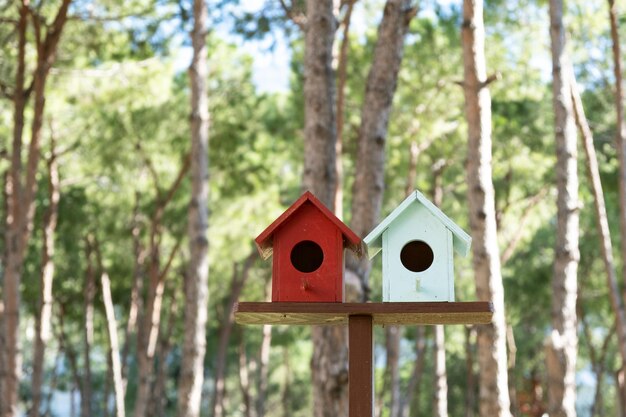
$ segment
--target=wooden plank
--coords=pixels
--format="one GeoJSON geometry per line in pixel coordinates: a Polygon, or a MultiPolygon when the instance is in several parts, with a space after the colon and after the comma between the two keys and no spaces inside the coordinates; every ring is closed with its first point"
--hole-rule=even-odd
{"type": "Polygon", "coordinates": [[[442,324],[485,324],[490,322],[493,314],[493,305],[489,302],[400,302],[378,303],[299,303],[269,302],[241,302],[234,306],[235,319],[237,323],[257,325],[265,324],[308,325],[348,325],[348,315],[367,315],[372,316],[374,325],[400,325],[423,324],[427,325],[442,324]]]}
{"type": "Polygon", "coordinates": [[[349,318],[349,417],[373,417],[373,336],[372,315],[351,315],[349,318]]]}

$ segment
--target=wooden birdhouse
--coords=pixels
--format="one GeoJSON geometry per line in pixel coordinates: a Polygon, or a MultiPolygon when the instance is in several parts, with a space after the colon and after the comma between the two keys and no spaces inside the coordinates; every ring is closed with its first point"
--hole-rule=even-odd
{"type": "Polygon", "coordinates": [[[307,191],[254,240],[263,259],[273,256],[272,285],[272,302],[343,302],[344,247],[353,250],[359,257],[361,253],[361,239],[342,222],[311,193],[307,191]]]}
{"type": "Polygon", "coordinates": [[[383,262],[383,301],[389,302],[430,301],[454,301],[454,286],[453,253],[455,251],[463,256],[467,255],[471,244],[471,237],[450,219],[445,214],[418,191],[414,191],[364,239],[371,258],[382,250],[383,262]]]}

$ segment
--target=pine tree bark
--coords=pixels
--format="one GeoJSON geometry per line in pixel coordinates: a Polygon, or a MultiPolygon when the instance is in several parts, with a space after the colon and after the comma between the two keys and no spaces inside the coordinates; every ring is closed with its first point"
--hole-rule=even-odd
{"type": "MultiPolygon", "coordinates": [[[[434,401],[433,408],[435,417],[448,417],[448,407],[447,396],[448,392],[446,362],[445,339],[445,331],[443,325],[436,325],[434,328],[434,344],[433,348],[434,358],[434,401]]],[[[437,207],[441,207],[443,200],[443,172],[446,166],[446,161],[442,159],[438,161],[433,165],[432,170],[433,183],[432,194],[433,202],[437,207]]]]}
{"type": "Polygon", "coordinates": [[[146,252],[142,245],[140,235],[139,204],[139,193],[135,192],[135,202],[131,224],[131,232],[133,243],[134,264],[133,277],[133,284],[131,290],[131,297],[122,353],[122,372],[125,388],[127,384],[127,364],[133,338],[136,341],[137,326],[142,324],[139,319],[139,315],[143,308],[143,297],[142,297],[144,282],[144,265],[146,252]]]}
{"type": "Polygon", "coordinates": [[[357,0],[347,0],[345,16],[342,23],[342,37],[338,60],[337,71],[337,104],[336,109],[337,113],[336,142],[335,148],[336,160],[336,186],[334,204],[335,215],[342,220],[343,217],[343,165],[342,161],[343,147],[343,140],[345,104],[345,89],[347,78],[348,56],[350,36],[350,28],[352,12],[355,4],[357,0]]]}
{"type": "Polygon", "coordinates": [[[168,292],[170,293],[169,314],[167,322],[164,328],[159,334],[159,341],[156,354],[157,364],[156,379],[151,410],[149,415],[152,417],[162,417],[166,415],[165,409],[168,401],[167,390],[168,375],[167,372],[167,357],[170,355],[172,347],[172,337],[176,324],[179,319],[178,311],[179,305],[176,288],[168,288],[168,292]]]}
{"type": "Polygon", "coordinates": [[[84,359],[82,380],[80,385],[81,389],[80,413],[81,417],[90,417],[92,414],[92,386],[91,363],[91,348],[93,344],[94,336],[94,301],[96,290],[95,273],[92,259],[93,245],[92,237],[88,236],[85,240],[85,257],[87,265],[85,273],[85,279],[83,293],[83,307],[85,312],[83,338],[84,359]]]}
{"type": "MultiPolygon", "coordinates": [[[[409,0],[387,0],[379,30],[371,70],[369,71],[364,102],[361,114],[361,122],[353,197],[351,226],[357,235],[364,236],[376,225],[382,204],[385,153],[384,148],[390,112],[404,45],[404,37],[411,19],[416,13],[409,0]]],[[[347,335],[345,329],[332,327],[322,328],[315,327],[313,331],[314,350],[312,364],[314,387],[314,413],[315,417],[346,416],[348,411],[347,384],[347,335]]],[[[367,297],[370,266],[368,259],[357,260],[349,255],[346,262],[345,287],[345,301],[362,301],[367,297]]],[[[335,157],[335,143],[329,139],[328,156],[325,160],[333,174],[327,177],[325,184],[336,181],[334,177],[335,157]]],[[[332,2],[315,2],[309,1],[311,9],[319,8],[322,3],[328,20],[332,18],[332,2]]],[[[305,187],[312,177],[311,170],[307,171],[307,156],[305,156],[305,187]]],[[[332,34],[326,34],[330,39],[327,43],[329,53],[322,55],[329,60],[332,44],[332,34]]],[[[308,19],[308,31],[312,30],[316,21],[308,19]]],[[[324,202],[330,206],[333,202],[332,195],[324,202]]],[[[326,24],[322,28],[327,31],[334,28],[326,24]]],[[[307,31],[307,40],[311,34],[307,31]]],[[[330,189],[335,190],[335,184],[330,189]]]]}
{"type": "Polygon", "coordinates": [[[291,408],[291,402],[292,402],[290,385],[291,381],[290,377],[291,373],[290,358],[289,351],[285,346],[283,349],[283,356],[284,376],[285,374],[281,397],[282,413],[282,417],[291,417],[292,413],[291,408]]]}
{"type": "MultiPolygon", "coordinates": [[[[307,20],[305,38],[304,76],[305,128],[303,189],[311,191],[330,209],[334,210],[334,194],[337,186],[336,169],[336,156],[335,91],[335,82],[332,67],[332,48],[336,27],[332,0],[306,0],[307,20]]],[[[313,384],[313,404],[315,417],[347,416],[347,358],[345,346],[347,339],[342,328],[314,326],[312,330],[314,349],[311,365],[313,384]]]]}
{"type": "Polygon", "coordinates": [[[26,103],[26,98],[24,90],[25,68],[25,52],[28,11],[28,3],[23,1],[20,10],[20,16],[17,28],[18,42],[16,81],[13,104],[14,108],[13,142],[12,146],[11,163],[5,189],[7,201],[5,244],[5,251],[4,258],[5,266],[3,288],[3,307],[2,316],[3,332],[2,373],[0,400],[0,416],[5,417],[17,416],[18,388],[21,372],[21,355],[19,343],[19,330],[20,286],[23,258],[19,250],[19,242],[21,238],[22,188],[22,138],[24,126],[24,110],[26,103]]]}
{"type": "Polygon", "coordinates": [[[608,351],[609,344],[616,331],[616,326],[613,325],[605,337],[599,353],[593,342],[592,330],[585,317],[585,311],[579,302],[578,309],[578,314],[583,331],[583,335],[587,342],[592,371],[594,372],[596,380],[594,399],[590,413],[590,417],[600,416],[604,416],[603,405],[603,400],[602,395],[604,375],[606,371],[606,358],[608,351]]]}
{"type": "MultiPolygon", "coordinates": [[[[257,390],[256,413],[256,417],[265,416],[269,384],[269,364],[272,335],[272,325],[267,325],[263,325],[261,346],[259,350],[259,361],[257,390]]],[[[267,280],[265,292],[267,301],[271,300],[271,280],[267,280]]]]}
{"type": "Polygon", "coordinates": [[[264,325],[263,330],[261,347],[259,351],[259,372],[257,388],[256,415],[259,416],[263,416],[266,414],[269,384],[269,364],[272,335],[272,325],[264,325]]]}
{"type": "Polygon", "coordinates": [[[433,350],[434,356],[434,402],[433,407],[434,411],[433,415],[436,417],[448,417],[447,397],[448,389],[447,382],[445,342],[445,333],[443,325],[436,325],[434,328],[434,346],[433,350]]]}
{"type": "Polygon", "coordinates": [[[583,105],[575,78],[573,68],[570,68],[570,86],[574,115],[581,134],[589,178],[593,194],[597,228],[600,240],[600,249],[605,269],[611,307],[613,311],[618,337],[618,347],[622,359],[622,363],[626,363],[626,314],[620,294],[613,255],[613,251],[607,213],[594,143],[593,135],[586,118],[583,105]]]}
{"type": "Polygon", "coordinates": [[[577,272],[579,256],[578,242],[579,236],[579,216],[576,132],[571,96],[570,79],[570,64],[567,58],[565,48],[565,30],[563,24],[563,0],[551,0],[549,4],[553,70],[553,99],[557,163],[556,164],[557,196],[557,226],[554,271],[552,286],[552,332],[546,339],[546,361],[548,376],[548,412],[550,416],[561,417],[576,416],[575,403],[576,392],[575,379],[577,347],[578,343],[576,306],[577,292],[577,272]]]}
{"type": "Polygon", "coordinates": [[[81,392],[81,399],[84,397],[82,393],[82,383],[78,368],[78,363],[77,354],[73,347],[69,343],[65,330],[65,316],[66,306],[62,304],[59,307],[57,316],[58,320],[58,326],[56,334],[60,349],[64,352],[66,358],[69,363],[69,367],[71,371],[73,387],[72,387],[70,395],[70,405],[72,410],[71,415],[75,415],[73,410],[74,394],[74,390],[77,389],[81,392]]]}
{"type": "Polygon", "coordinates": [[[177,417],[199,417],[200,407],[203,379],[203,365],[206,348],[206,334],[208,291],[208,249],[209,245],[207,232],[208,226],[208,139],[209,121],[207,79],[208,73],[206,40],[208,9],[204,0],[194,0],[193,7],[194,22],[192,34],[193,57],[189,71],[191,95],[191,173],[192,193],[188,219],[188,228],[190,251],[190,265],[185,287],[184,342],[178,393],[177,417]]]}
{"type": "Polygon", "coordinates": [[[379,417],[383,415],[383,409],[389,410],[388,415],[391,417],[397,417],[400,409],[400,385],[399,364],[401,332],[402,328],[399,326],[385,326],[386,363],[383,388],[379,394],[380,403],[378,413],[379,417]],[[387,391],[389,392],[389,399],[388,406],[385,406],[385,399],[387,391]]]}
{"type": "Polygon", "coordinates": [[[307,19],[305,36],[304,77],[304,101],[305,127],[303,189],[311,192],[333,211],[334,209],[334,194],[337,186],[335,145],[336,144],[335,97],[335,81],[332,65],[332,49],[336,27],[332,0],[306,0],[306,13],[307,19]]]}
{"type": "MultiPolygon", "coordinates": [[[[134,417],[144,417],[147,413],[151,401],[154,382],[154,361],[160,329],[165,280],[180,246],[180,239],[172,249],[164,266],[161,266],[161,246],[163,230],[163,218],[165,210],[174,197],[189,169],[189,158],[185,157],[177,175],[164,195],[159,185],[159,180],[155,172],[153,180],[156,192],[155,201],[156,206],[150,220],[149,257],[148,269],[149,283],[146,300],[140,304],[145,305],[137,338],[138,376],[139,380],[134,410],[134,417]]],[[[141,271],[136,271],[134,290],[138,292],[141,287],[141,271]]],[[[136,268],[141,268],[141,254],[137,252],[136,268]]],[[[149,168],[153,166],[149,158],[144,156],[145,163],[149,168]]],[[[135,241],[135,251],[140,250],[135,241]]],[[[139,143],[137,147],[141,150],[139,143]]]]}
{"type": "MultiPolygon", "coordinates": [[[[405,35],[411,20],[417,12],[410,0],[388,0],[385,5],[383,17],[378,29],[378,36],[371,68],[368,75],[364,100],[361,112],[361,124],[359,129],[358,148],[353,189],[353,197],[351,227],[357,235],[364,236],[372,230],[380,216],[384,186],[385,148],[388,124],[403,54],[405,35]]],[[[363,288],[367,288],[370,264],[364,257],[358,263],[353,257],[347,266],[358,276],[363,288]]]]}
{"type": "MultiPolygon", "coordinates": [[[[626,260],[626,124],[624,120],[625,115],[624,110],[624,101],[622,69],[620,40],[619,39],[619,24],[617,6],[614,0],[608,0],[610,27],[612,46],[613,64],[615,83],[616,134],[615,142],[619,163],[619,178],[618,182],[619,194],[620,221],[621,249],[622,259],[626,260]]],[[[626,283],[626,262],[624,260],[622,267],[623,282],[626,283]]]]}
{"type": "Polygon", "coordinates": [[[22,160],[22,139],[24,127],[24,112],[28,95],[24,87],[26,71],[25,58],[26,34],[28,15],[35,12],[30,10],[28,1],[23,0],[20,9],[20,17],[18,23],[18,62],[14,95],[14,125],[10,172],[6,186],[8,201],[5,253],[4,259],[6,263],[3,292],[4,304],[3,320],[4,324],[4,377],[1,385],[3,390],[0,403],[0,416],[5,417],[17,416],[18,394],[21,371],[21,355],[19,339],[20,285],[24,259],[31,232],[33,227],[34,201],[37,183],[36,176],[40,155],[40,141],[45,105],[45,86],[50,69],[55,61],[57,48],[67,17],[67,13],[71,0],[63,0],[51,25],[43,39],[39,21],[36,16],[33,21],[37,51],[37,62],[33,77],[34,108],[24,182],[22,182],[23,171],[22,160]]]}
{"type": "Polygon", "coordinates": [[[107,325],[107,333],[111,350],[109,350],[113,376],[115,399],[115,417],[125,417],[124,396],[125,398],[121,366],[121,362],[117,330],[117,321],[115,317],[113,300],[111,295],[110,280],[108,275],[105,271],[101,271],[101,284],[103,300],[105,310],[107,325]]]}
{"type": "Polygon", "coordinates": [[[425,326],[419,326],[416,330],[415,351],[416,357],[413,368],[406,391],[406,394],[401,397],[400,406],[400,413],[399,417],[407,417],[410,415],[417,415],[419,412],[419,389],[425,366],[425,360],[427,344],[426,343],[426,330],[425,326]],[[410,414],[409,412],[414,401],[414,398],[417,399],[414,413],[410,414]]]}
{"type": "Polygon", "coordinates": [[[498,244],[491,162],[492,157],[491,120],[491,99],[487,84],[486,63],[484,49],[485,37],[482,0],[463,0],[462,42],[463,46],[465,110],[468,127],[468,145],[467,168],[468,200],[471,232],[473,241],[472,248],[477,298],[482,301],[492,301],[495,313],[490,324],[479,326],[477,335],[479,370],[479,403],[480,415],[510,417],[506,352],[506,332],[503,289],[498,244]]]}
{"type": "Polygon", "coordinates": [[[48,195],[49,205],[44,216],[43,235],[42,266],[40,285],[40,296],[38,313],[36,317],[36,329],[33,362],[32,389],[32,404],[29,417],[39,417],[41,409],[42,391],[44,372],[45,349],[51,333],[52,306],[53,300],[52,288],[54,275],[54,244],[60,196],[60,185],[55,140],[52,135],[51,140],[51,155],[47,162],[48,170],[48,195]]]}
{"type": "Polygon", "coordinates": [[[464,417],[472,417],[475,415],[476,399],[476,379],[474,367],[475,360],[474,357],[474,348],[475,344],[473,341],[476,337],[476,330],[474,326],[465,326],[465,344],[466,366],[466,386],[465,409],[464,417]]]}
{"type": "Polygon", "coordinates": [[[214,417],[222,417],[224,414],[223,399],[225,392],[225,384],[226,364],[227,350],[231,334],[234,324],[233,306],[238,300],[249,274],[249,270],[257,256],[255,252],[253,255],[249,256],[241,267],[236,262],[233,266],[233,275],[231,281],[230,294],[224,309],[225,314],[220,325],[217,350],[215,357],[215,385],[212,404],[213,404],[211,415],[214,417]]]}
{"type": "Polygon", "coordinates": [[[248,362],[245,348],[245,344],[242,331],[240,336],[238,352],[239,366],[239,383],[244,410],[244,417],[253,417],[253,410],[250,389],[248,362]]]}

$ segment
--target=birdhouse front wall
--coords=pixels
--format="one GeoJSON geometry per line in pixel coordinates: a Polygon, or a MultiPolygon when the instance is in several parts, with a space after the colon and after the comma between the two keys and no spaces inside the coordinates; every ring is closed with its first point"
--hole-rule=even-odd
{"type": "Polygon", "coordinates": [[[451,232],[421,204],[417,203],[407,208],[403,213],[399,215],[383,234],[383,301],[390,302],[433,301],[454,301],[453,262],[453,237],[451,232]]]}
{"type": "Polygon", "coordinates": [[[273,238],[273,266],[272,301],[295,302],[343,302],[343,240],[340,230],[317,209],[311,203],[305,203],[276,232],[273,238]]]}

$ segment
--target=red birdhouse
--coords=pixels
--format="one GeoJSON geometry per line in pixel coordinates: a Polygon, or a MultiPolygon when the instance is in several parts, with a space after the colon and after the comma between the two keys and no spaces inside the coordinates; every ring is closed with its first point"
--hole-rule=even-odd
{"type": "Polygon", "coordinates": [[[254,240],[263,259],[273,256],[272,301],[293,302],[343,302],[343,260],[344,248],[349,248],[359,256],[361,255],[361,239],[340,220],[311,193],[307,191],[254,240]]]}

